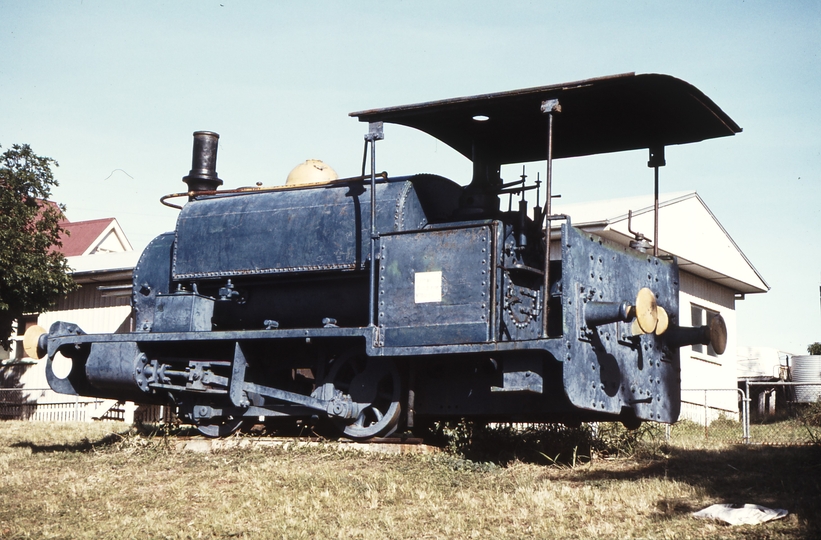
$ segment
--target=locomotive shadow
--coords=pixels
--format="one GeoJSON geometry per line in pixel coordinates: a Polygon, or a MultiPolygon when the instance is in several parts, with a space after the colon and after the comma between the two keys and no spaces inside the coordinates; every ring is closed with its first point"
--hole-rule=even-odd
{"type": "Polygon", "coordinates": [[[33,454],[48,453],[84,453],[91,452],[105,448],[113,447],[120,443],[127,437],[131,430],[120,433],[112,433],[94,441],[87,439],[77,442],[61,444],[48,444],[44,445],[38,444],[28,441],[22,441],[9,445],[13,448],[28,448],[33,454]]]}
{"type": "Polygon", "coordinates": [[[39,444],[29,441],[21,441],[8,445],[13,448],[28,448],[33,454],[44,453],[87,453],[109,448],[115,448],[120,447],[137,438],[160,441],[164,441],[179,437],[198,435],[197,429],[187,427],[175,428],[171,431],[155,424],[143,424],[137,423],[119,432],[112,432],[98,439],[92,440],[85,438],[80,441],[61,444],[39,444]]]}
{"type": "MultiPolygon", "coordinates": [[[[634,481],[644,479],[663,479],[686,484],[702,489],[708,499],[727,504],[755,504],[788,510],[791,515],[772,526],[798,529],[803,537],[821,537],[821,481],[821,445],[780,447],[735,445],[715,450],[656,446],[638,446],[635,458],[605,462],[596,459],[594,467],[572,466],[586,463],[591,451],[596,451],[597,442],[593,434],[585,435],[583,430],[558,430],[552,435],[542,430],[505,433],[505,430],[478,428],[459,433],[456,425],[456,450],[467,459],[494,463],[504,466],[515,460],[528,463],[558,465],[544,474],[549,478],[588,484],[611,481],[634,481]],[[460,437],[466,442],[458,444],[460,437]]],[[[651,518],[663,521],[697,511],[708,505],[688,498],[662,498],[655,502],[658,513],[651,518]]],[[[767,536],[768,528],[759,528],[763,538],[767,536]]]]}
{"type": "MultiPolygon", "coordinates": [[[[784,508],[793,516],[791,524],[800,528],[803,536],[817,538],[821,530],[821,474],[821,446],[771,447],[752,447],[739,445],[718,450],[692,450],[672,448],[666,458],[648,458],[643,462],[640,458],[638,467],[627,470],[574,470],[577,480],[585,483],[610,480],[632,480],[660,478],[683,483],[703,489],[709,498],[724,504],[756,504],[772,508],[784,508]]],[[[656,507],[661,513],[652,519],[663,520],[700,510],[692,501],[677,498],[657,500],[656,507]]],[[[763,537],[767,537],[766,529],[759,529],[763,537]]]]}

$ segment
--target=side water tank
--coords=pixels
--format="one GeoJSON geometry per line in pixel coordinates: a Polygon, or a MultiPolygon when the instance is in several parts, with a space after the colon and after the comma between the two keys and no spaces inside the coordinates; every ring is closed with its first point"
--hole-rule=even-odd
{"type": "Polygon", "coordinates": [[[802,403],[809,403],[818,401],[821,391],[821,355],[809,355],[807,356],[793,356],[791,360],[792,364],[791,373],[793,382],[808,384],[805,386],[795,386],[795,391],[796,401],[802,403]]]}

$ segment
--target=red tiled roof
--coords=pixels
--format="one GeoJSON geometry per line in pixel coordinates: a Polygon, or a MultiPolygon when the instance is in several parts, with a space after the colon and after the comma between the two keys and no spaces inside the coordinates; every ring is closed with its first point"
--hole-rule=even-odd
{"type": "Polygon", "coordinates": [[[47,200],[37,200],[42,212],[46,207],[60,214],[62,218],[59,225],[62,229],[59,239],[63,247],[57,248],[53,245],[50,250],[57,250],[67,257],[82,255],[103,233],[116,218],[107,218],[76,222],[70,222],[60,209],[57,203],[47,200]]]}
{"type": "Polygon", "coordinates": [[[60,236],[62,246],[59,251],[66,257],[82,255],[103,232],[115,219],[113,218],[100,219],[76,222],[64,221],[59,224],[64,230],[60,236]],[[68,236],[65,231],[71,232],[68,236]]]}
{"type": "MultiPolygon", "coordinates": [[[[68,222],[69,220],[65,217],[57,203],[52,201],[39,199],[38,198],[37,203],[40,208],[40,212],[42,212],[44,207],[48,207],[54,212],[55,212],[63,217],[63,221],[68,222]]],[[[38,220],[40,216],[38,212],[38,220]]]]}

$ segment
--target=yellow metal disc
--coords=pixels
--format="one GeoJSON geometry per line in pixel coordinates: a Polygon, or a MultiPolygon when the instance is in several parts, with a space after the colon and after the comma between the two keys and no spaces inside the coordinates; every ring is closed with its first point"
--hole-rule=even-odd
{"type": "Polygon", "coordinates": [[[631,326],[631,331],[633,336],[637,336],[645,334],[645,332],[643,331],[638,323],[638,321],[634,319],[631,326]]]}
{"type": "Polygon", "coordinates": [[[665,333],[668,328],[669,324],[669,319],[668,315],[666,311],[663,307],[659,306],[658,309],[658,320],[657,325],[655,331],[656,335],[661,335],[665,333]]]}
{"type": "Polygon", "coordinates": [[[658,309],[655,294],[648,288],[642,288],[638,293],[636,300],[636,320],[643,333],[650,333],[654,332],[658,322],[658,309]]]}
{"type": "Polygon", "coordinates": [[[23,346],[24,350],[29,357],[39,360],[41,357],[38,352],[38,341],[40,336],[46,332],[46,330],[38,325],[35,325],[28,328],[25,332],[23,342],[23,346]]]}

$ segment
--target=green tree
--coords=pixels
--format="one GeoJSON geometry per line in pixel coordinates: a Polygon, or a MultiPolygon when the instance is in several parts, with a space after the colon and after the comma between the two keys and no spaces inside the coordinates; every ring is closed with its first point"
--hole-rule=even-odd
{"type": "Polygon", "coordinates": [[[814,342],[808,346],[808,353],[811,355],[821,355],[821,342],[814,342]]]}
{"type": "Polygon", "coordinates": [[[51,187],[59,185],[52,175],[51,166],[59,166],[54,159],[35,155],[28,145],[14,145],[0,156],[0,345],[8,349],[13,321],[26,313],[37,313],[50,309],[58,299],[77,287],[69,274],[65,257],[54,248],[61,247],[60,237],[63,206],[44,203],[50,195],[51,187]]]}

